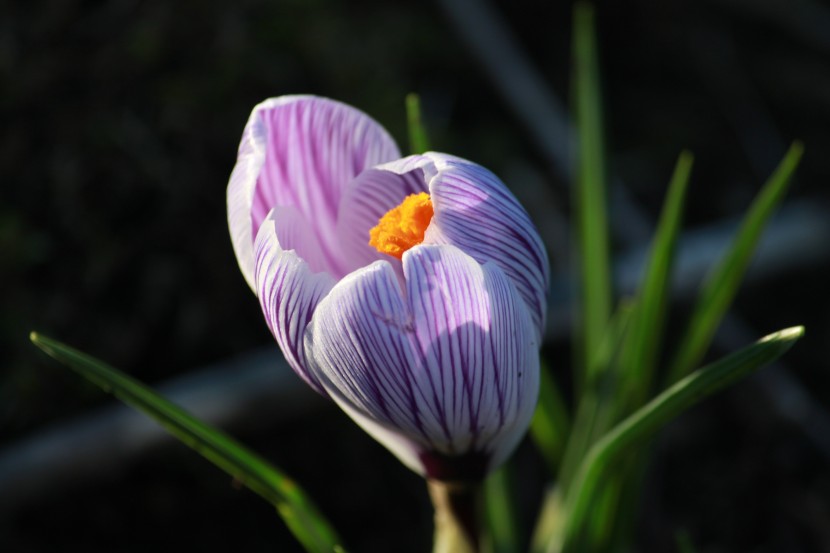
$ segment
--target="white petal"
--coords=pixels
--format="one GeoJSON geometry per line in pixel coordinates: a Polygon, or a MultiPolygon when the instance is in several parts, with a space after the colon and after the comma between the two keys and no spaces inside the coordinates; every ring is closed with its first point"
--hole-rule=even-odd
{"type": "MultiPolygon", "coordinates": [[[[329,291],[336,281],[326,272],[314,273],[308,263],[293,250],[282,249],[280,235],[288,242],[301,240],[300,235],[292,230],[302,229],[302,218],[281,217],[275,222],[273,213],[261,226],[257,237],[256,246],[255,280],[257,293],[267,324],[293,370],[318,392],[327,395],[315,376],[308,371],[303,344],[304,332],[319,302],[329,291]]],[[[306,235],[304,241],[312,241],[313,237],[306,235]]]]}
{"type": "Polygon", "coordinates": [[[549,280],[549,263],[542,241],[527,213],[508,189],[493,173],[481,166],[459,158],[430,152],[424,155],[434,161],[436,172],[428,184],[435,214],[424,243],[446,243],[455,245],[481,263],[492,261],[501,268],[514,284],[530,310],[538,339],[542,336],[544,330],[549,280]]]}
{"type": "Polygon", "coordinates": [[[330,272],[337,273],[340,260],[335,231],[337,213],[343,189],[359,173],[377,164],[398,158],[400,154],[393,140],[378,122],[356,109],[329,99],[311,96],[284,96],[267,100],[255,107],[243,132],[237,163],[230,178],[227,193],[229,227],[235,252],[243,274],[254,289],[254,265],[253,242],[260,226],[271,209],[278,206],[293,206],[311,223],[330,272]]]}
{"type": "Polygon", "coordinates": [[[407,289],[404,297],[393,269],[387,262],[377,262],[346,277],[321,301],[306,332],[305,346],[309,367],[323,386],[348,414],[410,467],[425,473],[424,456],[445,460],[500,456],[513,448],[530,423],[525,414],[533,411],[538,390],[538,346],[528,310],[512,283],[494,263],[482,266],[454,246],[417,246],[406,253],[403,260],[407,289]]]}

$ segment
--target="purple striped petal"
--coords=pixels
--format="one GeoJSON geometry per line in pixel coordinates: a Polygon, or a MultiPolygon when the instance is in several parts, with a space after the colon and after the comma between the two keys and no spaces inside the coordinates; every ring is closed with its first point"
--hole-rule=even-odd
{"type": "Polygon", "coordinates": [[[433,385],[438,383],[434,408],[440,412],[445,429],[452,437],[452,447],[443,453],[478,451],[498,455],[502,460],[506,442],[511,452],[525,432],[536,404],[538,389],[538,351],[541,344],[534,335],[531,317],[517,290],[503,271],[494,263],[479,264],[475,259],[454,246],[423,246],[414,248],[404,255],[404,270],[410,307],[417,335],[433,385]]]}
{"type": "MultiPolygon", "coordinates": [[[[388,178],[374,177],[377,181],[394,182],[395,178],[412,180],[413,186],[425,186],[429,191],[435,214],[425,235],[424,244],[451,244],[457,246],[481,263],[493,260],[513,282],[530,309],[538,337],[541,338],[544,329],[549,278],[549,263],[540,237],[527,213],[501,181],[490,171],[474,163],[446,154],[427,152],[426,154],[410,156],[378,166],[373,171],[389,173],[388,178]]],[[[385,192],[391,196],[398,193],[398,204],[406,195],[392,187],[385,192]]]]}
{"type": "Polygon", "coordinates": [[[243,133],[237,160],[227,190],[228,214],[231,236],[240,267],[250,286],[254,288],[254,259],[253,242],[260,226],[271,209],[277,206],[293,206],[311,224],[330,274],[342,273],[335,231],[337,214],[343,190],[352,179],[366,169],[380,163],[398,158],[400,153],[393,140],[379,124],[362,112],[339,102],[314,96],[284,96],[267,100],[255,107],[243,133]]]}
{"type": "Polygon", "coordinates": [[[511,280],[530,309],[536,331],[537,338],[541,339],[544,330],[549,280],[549,263],[543,243],[528,214],[498,177],[484,167],[459,158],[430,152],[424,155],[432,160],[437,171],[428,184],[435,214],[424,243],[447,243],[455,245],[481,263],[493,260],[511,280]]]}
{"type": "Polygon", "coordinates": [[[306,232],[309,224],[294,208],[278,208],[261,224],[255,245],[255,276],[256,290],[266,322],[292,369],[316,391],[327,397],[326,392],[313,374],[308,371],[303,344],[304,333],[320,300],[331,290],[335,283],[334,278],[326,272],[313,272],[314,264],[319,265],[324,262],[315,252],[319,252],[315,234],[306,232]],[[304,258],[297,254],[301,251],[308,251],[312,254],[304,258]]]}
{"type": "Polygon", "coordinates": [[[429,444],[434,434],[440,433],[440,424],[435,415],[422,409],[423,395],[416,380],[422,377],[411,318],[396,276],[390,263],[379,261],[351,274],[337,284],[320,304],[306,334],[306,353],[312,370],[335,399],[339,396],[365,414],[425,444],[429,444]]]}
{"type": "Polygon", "coordinates": [[[346,276],[320,303],[307,330],[305,344],[309,367],[328,392],[356,421],[414,470],[432,477],[442,477],[433,464],[436,458],[453,459],[485,458],[491,468],[493,459],[503,459],[527,428],[538,394],[538,343],[527,308],[512,283],[494,263],[482,265],[454,246],[417,246],[404,255],[405,296],[390,263],[380,261],[346,276]]]}

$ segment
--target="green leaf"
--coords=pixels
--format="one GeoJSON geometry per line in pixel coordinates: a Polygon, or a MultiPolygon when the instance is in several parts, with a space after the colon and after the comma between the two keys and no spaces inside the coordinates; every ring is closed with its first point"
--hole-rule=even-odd
{"type": "Polygon", "coordinates": [[[519,551],[519,533],[515,499],[512,493],[513,486],[511,484],[513,474],[512,463],[507,463],[495,471],[484,482],[485,512],[489,534],[490,544],[489,552],[494,553],[514,553],[519,551]]]}
{"type": "Polygon", "coordinates": [[[157,421],[174,436],[223,470],[239,482],[264,498],[275,506],[289,528],[308,551],[314,553],[327,553],[344,550],[336,533],[296,483],[259,457],[220,431],[200,421],[136,380],[92,357],[49,338],[33,332],[29,336],[33,343],[50,356],[74,370],[108,392],[157,421]]]}
{"type": "MultiPolygon", "coordinates": [[[[672,268],[675,248],[681,225],[683,206],[692,166],[692,155],[684,151],[679,157],[671,180],[638,295],[630,314],[630,319],[618,362],[609,365],[615,370],[613,392],[600,401],[597,407],[600,412],[598,417],[606,426],[596,425],[590,445],[623,417],[642,405],[650,395],[654,373],[670,290],[672,268]]],[[[595,506],[586,528],[580,531],[581,541],[579,547],[591,551],[616,549],[612,541],[621,539],[625,532],[621,528],[627,520],[622,514],[633,509],[621,507],[623,501],[631,500],[630,479],[637,474],[637,463],[644,463],[645,459],[626,458],[609,469],[594,501],[595,506]]],[[[588,448],[582,451],[583,457],[588,448]]]]}
{"type": "Polygon", "coordinates": [[[668,373],[668,382],[672,383],[686,375],[699,364],[709,347],[713,337],[725,313],[732,302],[750,261],[756,245],[769,218],[784,196],[803,153],[803,145],[799,142],[795,142],[756,198],[745,217],[729,250],[704,283],[690,321],[668,373]]]}
{"type": "Polygon", "coordinates": [[[539,399],[530,428],[531,437],[544,458],[549,469],[554,472],[558,468],[565,450],[570,428],[569,416],[561,394],[556,383],[543,359],[540,363],[540,380],[539,399]]]}
{"type": "MultiPolygon", "coordinates": [[[[591,515],[585,519],[585,526],[584,531],[587,538],[577,551],[615,551],[611,546],[616,528],[615,522],[621,518],[622,514],[619,510],[621,497],[624,490],[625,481],[617,478],[611,478],[603,482],[601,487],[597,487],[597,493],[592,502],[591,515]]],[[[624,465],[629,463],[630,459],[622,459],[624,465]]],[[[632,505],[628,509],[637,507],[632,505]]]]}
{"type": "Polygon", "coordinates": [[[572,427],[570,431],[557,481],[566,496],[576,472],[586,453],[596,440],[601,436],[615,423],[613,406],[614,398],[618,392],[617,371],[609,369],[617,362],[626,337],[631,315],[635,308],[631,302],[622,301],[607,326],[602,340],[594,356],[595,366],[593,372],[596,381],[591,381],[579,399],[572,427]]]}
{"type": "Polygon", "coordinates": [[[625,404],[620,407],[620,412],[626,414],[641,405],[649,395],[665,322],[665,316],[671,284],[671,276],[677,239],[680,232],[684,202],[694,157],[688,152],[683,152],[678,158],[652,245],[643,280],[638,295],[637,305],[632,315],[629,331],[619,366],[622,392],[618,395],[625,404]]]}
{"type": "Polygon", "coordinates": [[[575,348],[581,357],[580,365],[585,373],[580,384],[592,379],[591,368],[596,366],[592,358],[600,345],[611,310],[611,288],[606,203],[606,184],[602,105],[593,7],[585,2],[578,2],[574,9],[574,36],[573,41],[575,118],[578,143],[577,170],[577,184],[575,193],[580,259],[579,271],[581,314],[581,343],[575,348]]]}
{"type": "Polygon", "coordinates": [[[578,540],[578,532],[584,525],[602,477],[611,463],[617,461],[621,454],[652,436],[665,425],[691,406],[755,370],[775,360],[788,350],[804,333],[803,327],[792,327],[767,336],[747,347],[693,373],[666,390],[616,426],[595,444],[588,453],[565,500],[566,509],[565,528],[561,535],[565,543],[558,543],[552,540],[548,548],[549,552],[564,551],[568,553],[579,550],[573,546],[578,540]]]}
{"type": "Polygon", "coordinates": [[[420,98],[416,93],[411,93],[406,96],[406,107],[410,148],[412,154],[420,154],[430,150],[428,137],[421,118],[420,98]]]}

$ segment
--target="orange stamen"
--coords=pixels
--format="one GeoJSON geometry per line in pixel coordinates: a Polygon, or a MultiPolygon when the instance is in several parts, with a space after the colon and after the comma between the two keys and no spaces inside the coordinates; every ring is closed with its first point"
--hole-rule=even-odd
{"type": "Polygon", "coordinates": [[[387,212],[371,230],[369,244],[382,253],[401,259],[405,251],[423,242],[425,231],[433,216],[433,209],[429,194],[423,193],[413,194],[406,197],[401,204],[387,212]]]}

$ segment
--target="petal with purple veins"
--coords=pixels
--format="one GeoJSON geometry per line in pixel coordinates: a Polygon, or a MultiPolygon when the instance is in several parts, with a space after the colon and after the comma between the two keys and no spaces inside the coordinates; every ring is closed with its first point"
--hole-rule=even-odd
{"type": "Polygon", "coordinates": [[[237,160],[227,190],[229,226],[235,251],[243,274],[254,289],[254,259],[253,242],[260,226],[271,209],[277,206],[293,206],[311,223],[330,273],[339,272],[340,259],[335,232],[337,212],[343,189],[356,176],[367,168],[399,157],[399,151],[392,138],[378,123],[361,111],[336,101],[312,96],[284,96],[267,100],[255,107],[243,133],[237,160]]]}
{"type": "Polygon", "coordinates": [[[436,175],[428,182],[434,210],[434,217],[424,243],[449,243],[457,246],[481,263],[491,261],[497,264],[512,281],[530,309],[536,331],[537,338],[541,338],[544,328],[549,278],[548,258],[540,237],[527,213],[508,189],[492,172],[474,163],[455,157],[430,152],[424,155],[433,161],[436,175]]]}
{"type": "Polygon", "coordinates": [[[319,305],[306,333],[305,348],[309,366],[335,401],[347,403],[363,414],[425,445],[431,443],[431,437],[441,432],[440,423],[425,409],[414,379],[418,377],[420,363],[411,321],[396,275],[390,264],[384,261],[376,262],[349,275],[339,282],[319,305]]]}
{"type": "Polygon", "coordinates": [[[291,368],[316,391],[323,395],[327,395],[315,376],[308,371],[303,344],[303,337],[307,326],[319,302],[335,284],[334,278],[326,272],[314,272],[314,268],[324,263],[314,252],[318,251],[315,235],[305,232],[308,223],[292,208],[278,208],[260,226],[255,246],[255,267],[254,271],[257,294],[267,323],[291,368]],[[308,251],[312,254],[303,259],[297,251],[308,251]]]}
{"type": "Polygon", "coordinates": [[[530,420],[525,413],[534,411],[538,392],[538,341],[535,336],[529,312],[513,284],[496,264],[488,262],[482,265],[455,246],[417,246],[404,255],[404,270],[411,313],[431,384],[436,386],[443,423],[452,438],[451,447],[443,453],[455,454],[466,451],[482,451],[488,454],[500,449],[503,442],[510,442],[512,449],[524,433],[530,420]]]}
{"type": "Polygon", "coordinates": [[[512,449],[526,429],[538,393],[538,348],[528,310],[510,281],[495,264],[481,265],[454,246],[418,246],[404,254],[405,296],[390,263],[379,261],[346,277],[321,301],[306,333],[306,351],[309,367],[329,393],[360,425],[416,471],[425,473],[424,453],[434,458],[461,458],[476,455],[501,458],[506,443],[512,449]]]}

